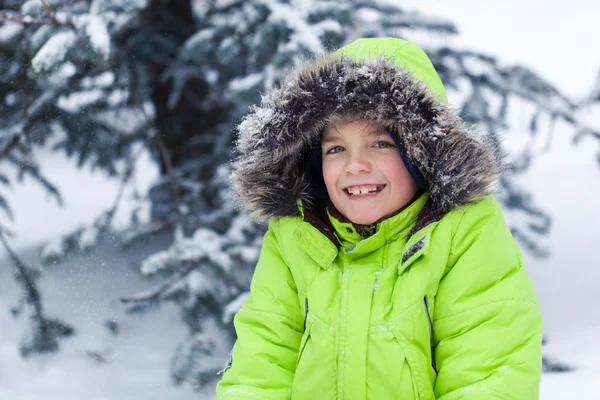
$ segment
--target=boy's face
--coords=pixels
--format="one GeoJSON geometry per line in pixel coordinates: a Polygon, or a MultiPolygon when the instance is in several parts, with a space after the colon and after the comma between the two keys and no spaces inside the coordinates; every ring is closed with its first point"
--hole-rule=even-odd
{"type": "Polygon", "coordinates": [[[369,225],[388,215],[392,215],[407,204],[415,195],[418,189],[417,185],[405,166],[398,150],[391,137],[381,126],[360,120],[341,125],[326,127],[321,143],[323,156],[323,175],[329,196],[336,208],[353,223],[364,225],[369,225]]]}

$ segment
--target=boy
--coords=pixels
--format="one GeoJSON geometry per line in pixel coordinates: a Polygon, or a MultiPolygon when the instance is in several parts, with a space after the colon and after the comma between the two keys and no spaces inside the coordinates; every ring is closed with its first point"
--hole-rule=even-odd
{"type": "Polygon", "coordinates": [[[491,193],[502,171],[497,143],[492,136],[467,128],[448,106],[444,88],[429,59],[420,48],[399,39],[359,39],[334,54],[308,64],[291,74],[242,122],[232,180],[241,204],[255,216],[271,220],[251,286],[251,295],[234,319],[238,337],[230,361],[216,392],[220,399],[537,399],[541,367],[542,324],[536,297],[518,248],[491,193]]]}

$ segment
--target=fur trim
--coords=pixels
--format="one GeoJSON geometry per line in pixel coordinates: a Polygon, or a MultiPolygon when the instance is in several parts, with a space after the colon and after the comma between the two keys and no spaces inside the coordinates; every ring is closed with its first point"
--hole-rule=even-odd
{"type": "Polygon", "coordinates": [[[253,108],[238,127],[237,155],[232,164],[232,183],[240,205],[258,219],[298,215],[298,198],[305,207],[312,205],[314,198],[309,191],[309,183],[303,173],[304,162],[315,146],[320,146],[321,135],[327,121],[339,115],[355,115],[395,130],[408,155],[428,182],[433,209],[445,213],[456,207],[478,199],[492,192],[502,172],[501,158],[498,143],[494,136],[469,127],[445,104],[438,100],[430,90],[408,72],[395,66],[392,60],[381,59],[365,62],[333,54],[307,64],[287,76],[280,86],[263,97],[261,105],[253,108]]]}

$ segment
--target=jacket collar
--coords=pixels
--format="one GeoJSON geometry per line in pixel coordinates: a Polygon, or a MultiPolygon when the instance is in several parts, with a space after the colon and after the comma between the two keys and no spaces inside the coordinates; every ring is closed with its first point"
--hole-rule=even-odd
{"type": "Polygon", "coordinates": [[[352,246],[357,246],[362,242],[367,241],[375,236],[377,240],[371,241],[384,243],[396,240],[400,237],[406,237],[411,228],[415,225],[420,212],[427,201],[428,197],[428,193],[424,193],[417,197],[407,206],[397,213],[389,217],[381,219],[372,225],[368,226],[354,224],[339,214],[335,208],[328,208],[328,217],[331,224],[340,243],[345,247],[352,246]]]}
{"type": "MultiPolygon", "coordinates": [[[[407,207],[400,212],[378,223],[372,236],[365,238],[357,233],[354,226],[351,222],[343,222],[331,215],[325,208],[321,208],[326,214],[312,212],[304,214],[301,204],[299,208],[303,218],[303,222],[296,230],[294,234],[295,238],[308,255],[324,269],[328,269],[341,250],[351,258],[359,257],[377,250],[385,244],[402,238],[415,247],[408,248],[406,252],[412,252],[407,260],[399,260],[399,265],[408,265],[428,248],[428,240],[417,241],[423,236],[418,233],[413,237],[407,237],[411,231],[422,217],[422,212],[428,202],[429,195],[427,191],[417,198],[407,207]]],[[[312,210],[316,210],[320,207],[313,207],[312,210]]]]}

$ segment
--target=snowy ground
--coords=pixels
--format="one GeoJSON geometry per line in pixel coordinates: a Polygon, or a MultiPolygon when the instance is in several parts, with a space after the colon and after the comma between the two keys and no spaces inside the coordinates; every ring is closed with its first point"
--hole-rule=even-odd
{"type": "MultiPolygon", "coordinates": [[[[26,322],[22,317],[15,319],[9,314],[9,307],[16,303],[18,293],[15,282],[10,274],[10,263],[3,260],[0,274],[0,400],[37,400],[41,399],[80,400],[129,400],[133,399],[156,400],[187,400],[212,397],[205,394],[199,395],[186,386],[175,387],[169,380],[168,369],[175,346],[187,336],[176,306],[167,306],[140,317],[124,314],[119,298],[149,288],[152,284],[141,280],[135,268],[135,262],[158,246],[164,246],[164,240],[148,244],[134,252],[118,253],[103,246],[92,258],[84,256],[73,257],[66,263],[48,268],[39,284],[48,316],[58,317],[76,327],[76,336],[62,340],[60,351],[55,354],[22,359],[18,351],[18,344],[24,334],[26,322]],[[119,333],[115,336],[104,324],[113,318],[119,325],[119,333]],[[107,362],[100,363],[90,356],[90,352],[102,355],[107,362]]],[[[36,257],[36,251],[26,253],[26,259],[32,264],[36,257]]]]}
{"type": "Polygon", "coordinates": [[[600,399],[600,369],[597,361],[600,357],[600,345],[598,341],[600,334],[600,324],[577,332],[567,333],[560,335],[555,335],[546,349],[546,353],[566,362],[577,369],[573,372],[544,374],[542,379],[540,399],[545,400],[571,399],[586,400],[595,400],[600,399]]]}

